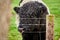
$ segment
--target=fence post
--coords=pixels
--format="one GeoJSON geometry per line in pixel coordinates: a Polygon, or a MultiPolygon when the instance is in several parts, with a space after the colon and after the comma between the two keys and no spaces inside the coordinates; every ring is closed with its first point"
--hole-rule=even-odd
{"type": "Polygon", "coordinates": [[[46,18],[46,40],[54,40],[54,16],[52,15],[47,15],[46,18]]]}
{"type": "Polygon", "coordinates": [[[9,26],[8,28],[10,19],[11,14],[10,5],[10,3],[11,5],[10,0],[0,0],[0,40],[8,40],[7,36],[8,38],[8,32],[9,26]]]}

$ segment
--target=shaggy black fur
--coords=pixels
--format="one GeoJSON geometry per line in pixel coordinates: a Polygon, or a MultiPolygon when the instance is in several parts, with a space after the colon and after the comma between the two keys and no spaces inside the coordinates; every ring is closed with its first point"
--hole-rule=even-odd
{"type": "MultiPolygon", "coordinates": [[[[25,4],[22,7],[16,7],[14,9],[20,17],[20,24],[19,24],[19,28],[24,28],[24,33],[22,33],[22,36],[23,36],[23,40],[45,40],[46,32],[45,31],[46,31],[46,16],[48,13],[46,6],[43,4],[36,1],[34,2],[32,1],[25,4]],[[37,34],[37,33],[33,33],[31,34],[29,32],[36,32],[39,31],[40,33],[37,34]],[[34,24],[40,24],[40,25],[34,25],[34,24]],[[29,25],[29,24],[33,24],[33,25],[29,25]],[[44,24],[44,25],[41,25],[44,24]],[[26,33],[26,32],[28,32],[26,33]],[[39,35],[41,35],[39,36],[39,35]],[[32,18],[32,19],[31,18],[32,18]],[[42,33],[41,33],[42,32],[42,33]],[[41,38],[40,38],[41,37],[41,38]]],[[[20,31],[20,30],[19,30],[20,31]]]]}

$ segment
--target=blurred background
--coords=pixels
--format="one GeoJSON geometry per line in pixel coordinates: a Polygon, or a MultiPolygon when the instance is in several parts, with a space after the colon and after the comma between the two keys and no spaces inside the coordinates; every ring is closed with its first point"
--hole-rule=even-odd
{"type": "MultiPolygon", "coordinates": [[[[49,7],[50,11],[50,13],[54,15],[55,16],[54,23],[55,21],[54,26],[54,40],[59,40],[60,36],[60,0],[43,0],[47,5],[49,7]]],[[[8,40],[22,40],[22,38],[21,33],[19,33],[15,23],[16,20],[15,17],[16,14],[13,9],[14,7],[19,6],[19,1],[21,0],[11,0],[11,5],[12,9],[11,13],[12,11],[12,16],[10,22],[11,20],[10,24],[8,36],[8,40]]]]}

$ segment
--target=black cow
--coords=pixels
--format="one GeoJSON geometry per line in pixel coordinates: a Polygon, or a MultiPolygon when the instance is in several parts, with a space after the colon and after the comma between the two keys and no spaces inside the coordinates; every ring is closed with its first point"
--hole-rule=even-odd
{"type": "Polygon", "coordinates": [[[25,3],[23,6],[19,7],[15,7],[14,9],[19,16],[20,17],[19,21],[20,19],[18,30],[19,28],[19,32],[24,32],[22,34],[23,40],[45,40],[46,34],[46,16],[48,13],[47,7],[43,4],[36,1],[32,1],[25,3]]]}

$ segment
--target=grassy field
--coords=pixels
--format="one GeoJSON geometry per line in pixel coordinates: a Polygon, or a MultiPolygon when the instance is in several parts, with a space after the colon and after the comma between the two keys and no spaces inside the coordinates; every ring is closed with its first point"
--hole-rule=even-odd
{"type": "MultiPolygon", "coordinates": [[[[54,29],[54,40],[58,40],[60,37],[60,0],[43,0],[47,5],[49,7],[50,11],[51,14],[55,15],[55,21],[54,19],[55,24],[54,29]]],[[[11,1],[12,5],[11,3],[12,9],[12,14],[10,26],[8,36],[8,40],[22,40],[21,34],[19,33],[15,23],[15,12],[13,11],[13,7],[18,6],[19,0],[13,0],[11,1]]]]}

